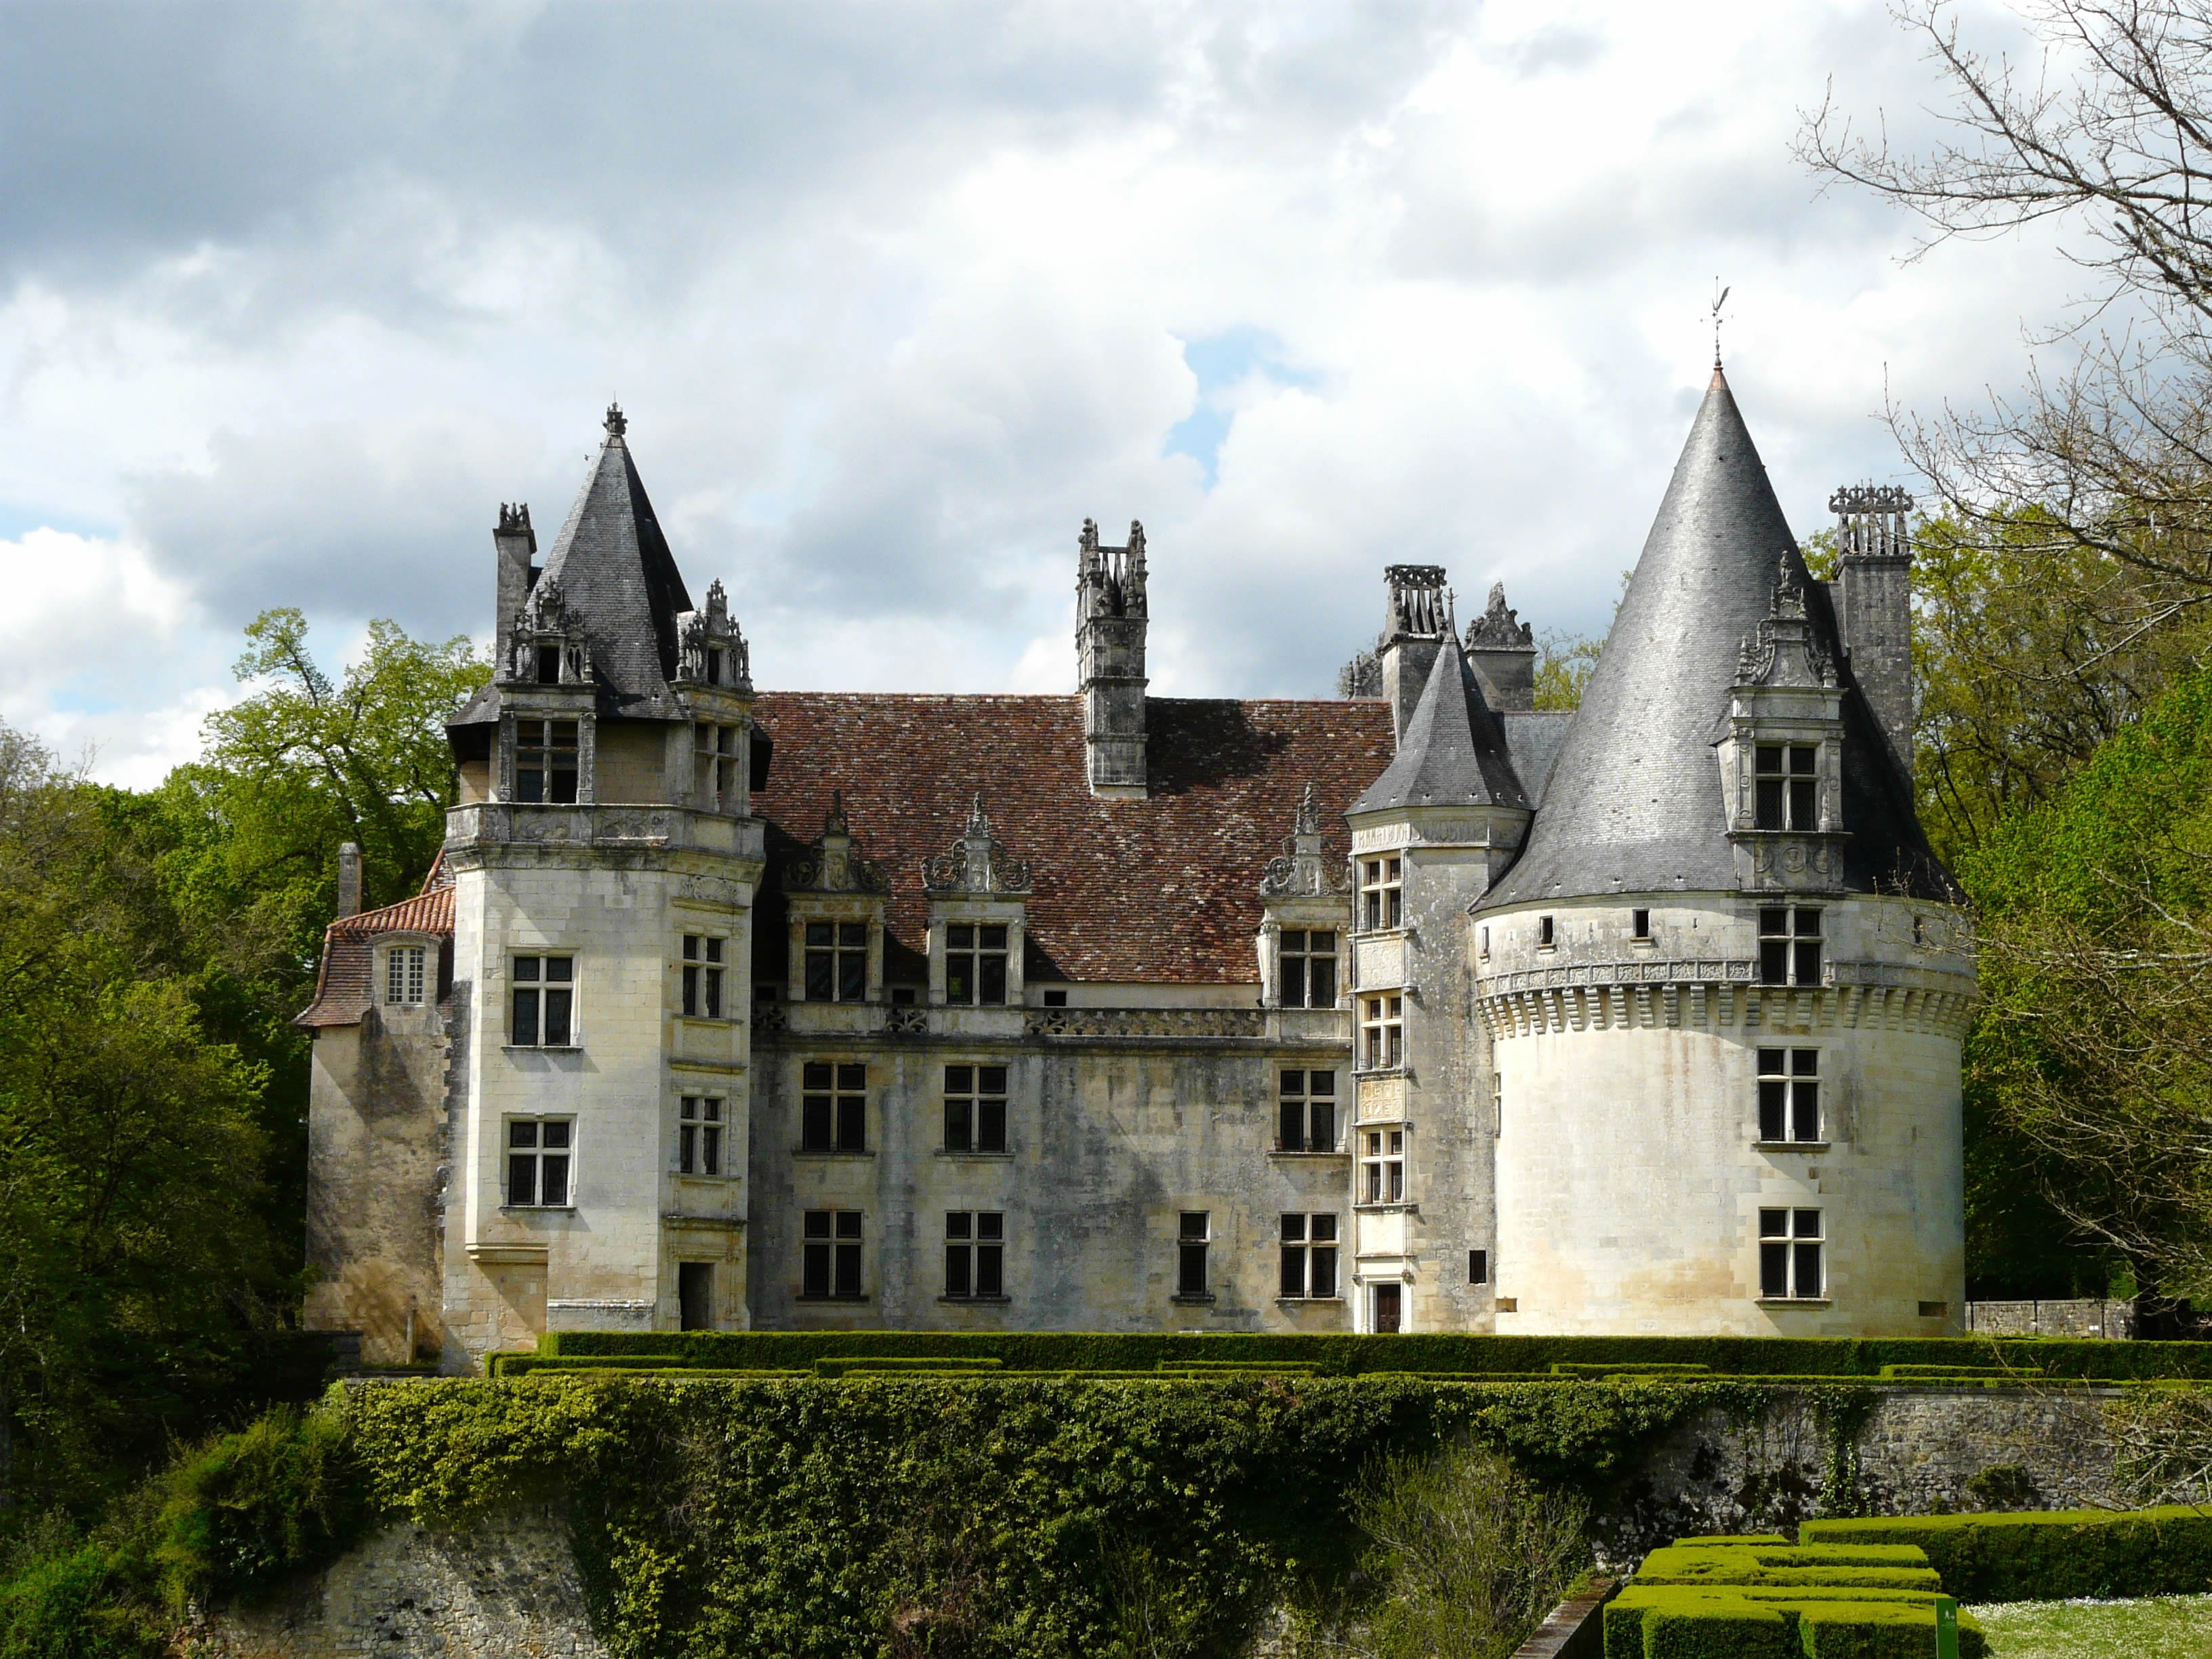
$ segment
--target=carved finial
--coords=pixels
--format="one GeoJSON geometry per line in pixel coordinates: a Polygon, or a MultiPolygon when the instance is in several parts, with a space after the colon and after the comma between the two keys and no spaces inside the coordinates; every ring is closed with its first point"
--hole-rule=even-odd
{"type": "Polygon", "coordinates": [[[622,438],[626,434],[627,420],[617,403],[610,403],[605,420],[605,427],[611,438],[622,438]]]}
{"type": "Polygon", "coordinates": [[[963,831],[949,853],[923,860],[922,871],[925,890],[941,893],[1026,894],[1033,884],[1029,863],[1012,859],[994,834],[979,792],[971,797],[971,809],[963,831]]]}
{"type": "Polygon", "coordinates": [[[1086,554],[1095,554],[1099,547],[1098,532],[1095,520],[1086,516],[1084,521],[1079,541],[1079,550],[1086,554]]]}
{"type": "Polygon", "coordinates": [[[1131,523],[1127,547],[1133,560],[1141,562],[1144,557],[1146,547],[1146,536],[1141,522],[1133,520],[1131,523]]]}
{"type": "Polygon", "coordinates": [[[823,836],[849,836],[849,831],[842,798],[842,789],[833,788],[831,805],[825,815],[823,836]]]}
{"type": "Polygon", "coordinates": [[[1304,787],[1294,823],[1295,833],[1301,836],[1319,834],[1321,830],[1320,810],[1314,785],[1309,781],[1304,787]]]}
{"type": "Polygon", "coordinates": [[[1717,379],[1722,375],[1721,331],[1723,318],[1723,307],[1732,289],[1721,285],[1717,275],[1715,279],[1716,295],[1711,307],[1711,313],[1714,332],[1714,372],[1717,379]]]}

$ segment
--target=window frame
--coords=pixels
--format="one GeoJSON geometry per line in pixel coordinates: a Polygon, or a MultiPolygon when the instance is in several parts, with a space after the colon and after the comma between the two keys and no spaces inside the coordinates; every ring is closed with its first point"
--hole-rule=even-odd
{"type": "Polygon", "coordinates": [[[576,990],[575,953],[539,950],[509,955],[507,1047],[563,1052],[580,1048],[576,990]],[[559,1040],[554,1040],[556,1006],[560,1011],[558,1019],[559,1040]],[[553,963],[562,964],[565,971],[557,976],[551,970],[553,963]],[[526,1006],[532,1011],[526,1020],[523,1012],[526,1006]]]}
{"type": "Polygon", "coordinates": [[[383,1006],[419,1008],[428,1002],[429,946],[426,943],[402,941],[387,945],[384,951],[383,996],[380,1000],[383,1006]]]}
{"type": "Polygon", "coordinates": [[[1752,744],[1753,829],[1765,832],[1811,833],[1819,830],[1820,787],[1820,744],[1780,738],[1752,744]]]}
{"type": "Polygon", "coordinates": [[[580,801],[582,767],[582,722],[575,716],[520,714],[514,717],[514,800],[522,804],[574,805],[580,801]]]}
{"type": "Polygon", "coordinates": [[[860,1004],[867,1002],[872,921],[845,917],[811,916],[801,921],[801,1002],[860,1004]]]}
{"type": "Polygon", "coordinates": [[[1340,930],[1334,923],[1328,927],[1279,927],[1277,935],[1277,998],[1279,1006],[1286,1009],[1334,1009],[1341,983],[1339,969],[1340,930]],[[1329,942],[1324,950],[1313,942],[1324,938],[1329,942]]]}
{"type": "Polygon", "coordinates": [[[1376,1073],[1401,1070],[1405,1066],[1403,990],[1362,994],[1361,1001],[1360,1042],[1360,1071],[1376,1073]]]}
{"type": "Polygon", "coordinates": [[[1003,1211],[945,1211],[945,1289],[940,1299],[950,1302],[1001,1302],[1010,1300],[1005,1284],[1005,1214],[1003,1211]]]}
{"type": "Polygon", "coordinates": [[[1761,1206],[1759,1212],[1759,1302],[1812,1304],[1827,1301],[1825,1210],[1818,1206],[1761,1206]],[[1814,1285],[1809,1291],[1803,1287],[1804,1275],[1808,1265],[1814,1285]]]}
{"type": "Polygon", "coordinates": [[[1012,981],[1011,956],[1014,931],[1008,922],[983,920],[946,920],[942,925],[945,1006],[958,1007],[1001,1007],[1008,1006],[1012,981]]]}
{"type": "Polygon", "coordinates": [[[576,1119],[574,1114],[504,1114],[501,1119],[501,1208],[556,1212],[576,1209],[576,1119]],[[546,1201],[546,1164],[556,1161],[560,1164],[562,1188],[557,1200],[546,1201]],[[529,1197],[517,1197],[516,1173],[525,1159],[530,1170],[529,1197]],[[556,1129],[562,1133],[556,1146],[547,1131],[556,1129]],[[526,1129],[530,1134],[526,1144],[518,1138],[526,1129]]]}
{"type": "Polygon", "coordinates": [[[1189,1302],[1213,1300],[1210,1272],[1210,1247],[1213,1241],[1210,1211],[1182,1211],[1178,1212],[1176,1270],[1175,1300],[1189,1302]]]}
{"type": "Polygon", "coordinates": [[[1334,1068],[1279,1068],[1275,1151],[1279,1153],[1319,1156],[1337,1155],[1341,1150],[1338,1138],[1343,1124],[1338,1114],[1334,1068]],[[1325,1087],[1316,1090],[1315,1079],[1325,1080],[1325,1087]],[[1295,1138],[1289,1133],[1295,1127],[1295,1138]]]}
{"type": "Polygon", "coordinates": [[[1403,854],[1395,853],[1361,857],[1359,863],[1359,933],[1369,933],[1394,931],[1403,927],[1403,854]]]}
{"type": "Polygon", "coordinates": [[[729,1104],[726,1096],[702,1092],[678,1096],[677,1174],[695,1178],[726,1178],[729,1121],[729,1104]]]}
{"type": "Polygon", "coordinates": [[[1757,918],[1759,982],[1762,986],[1815,988],[1822,984],[1825,963],[1824,906],[1784,904],[1759,906],[1757,918]]]}
{"type": "Polygon", "coordinates": [[[799,1113],[797,1151],[805,1156],[864,1156],[868,1151],[868,1067],[866,1062],[831,1058],[801,1060],[799,1066],[799,1113]]]}
{"type": "Polygon", "coordinates": [[[952,1062],[943,1066],[942,1151],[950,1157],[1010,1157],[1007,1121],[1010,1067],[1003,1064],[952,1062]],[[987,1086],[995,1073],[996,1088],[987,1086]],[[956,1120],[961,1126],[956,1136],[956,1120]]]}
{"type": "Polygon", "coordinates": [[[865,1277],[865,1212],[833,1206],[802,1211],[800,1285],[796,1300],[805,1302],[856,1302],[867,1300],[865,1277]]]}
{"type": "MultiPolygon", "coordinates": [[[[729,811],[743,784],[744,774],[738,769],[747,759],[742,740],[744,726],[713,720],[695,720],[693,742],[696,790],[700,797],[711,804],[709,811],[729,811]]],[[[709,651],[710,668],[720,659],[720,651],[709,651]]]]}
{"type": "Polygon", "coordinates": [[[1277,1300],[1302,1301],[1341,1301],[1340,1255],[1343,1230],[1335,1212],[1281,1212],[1279,1225],[1280,1253],[1277,1300]]]}
{"type": "Polygon", "coordinates": [[[1761,1047],[1756,1050],[1757,1093],[1757,1143],[1762,1146],[1815,1147],[1827,1145],[1821,1095],[1820,1049],[1817,1047],[1761,1047]]]}
{"type": "Polygon", "coordinates": [[[688,933],[680,936],[681,969],[680,1007],[684,1018],[720,1020],[729,1018],[725,994],[726,936],[688,933]]]}
{"type": "Polygon", "coordinates": [[[1403,1125],[1364,1125],[1359,1126],[1358,1207],[1378,1207],[1408,1204],[1407,1171],[1407,1127],[1403,1125]]]}

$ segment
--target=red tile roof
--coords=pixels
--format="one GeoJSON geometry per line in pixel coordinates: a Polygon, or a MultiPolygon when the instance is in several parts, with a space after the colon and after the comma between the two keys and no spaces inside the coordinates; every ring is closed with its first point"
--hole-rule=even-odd
{"type": "Polygon", "coordinates": [[[337,920],[327,929],[314,1001],[294,1020],[295,1024],[307,1029],[357,1024],[370,1004],[374,938],[396,932],[427,933],[450,939],[453,928],[454,893],[440,854],[418,895],[388,907],[337,920]]]}
{"type": "Polygon", "coordinates": [[[755,794],[755,813],[769,821],[772,892],[783,863],[819,836],[833,788],[842,789],[851,833],[890,878],[889,925],[897,946],[922,950],[927,910],[919,869],[923,858],[946,851],[963,831],[971,797],[978,793],[1009,855],[1034,866],[1027,913],[1033,972],[1078,980],[1193,983],[1255,981],[1260,878],[1267,860],[1281,852],[1305,784],[1316,786],[1333,856],[1349,854],[1341,813],[1389,765],[1393,750],[1389,705],[1378,700],[1270,701],[1152,699],[1148,705],[1150,799],[1098,800],[1087,790],[1079,697],[764,693],[755,714],[775,743],[769,786],[755,794]]]}

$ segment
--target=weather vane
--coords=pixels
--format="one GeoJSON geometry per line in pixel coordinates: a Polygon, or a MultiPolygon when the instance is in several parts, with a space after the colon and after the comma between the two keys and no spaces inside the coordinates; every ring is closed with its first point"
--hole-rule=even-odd
{"type": "Polygon", "coordinates": [[[1731,290],[1729,287],[1722,286],[1717,275],[1715,281],[1716,294],[1711,307],[1715,343],[1715,366],[1717,370],[1721,364],[1721,330],[1723,319],[1723,307],[1731,290]]]}

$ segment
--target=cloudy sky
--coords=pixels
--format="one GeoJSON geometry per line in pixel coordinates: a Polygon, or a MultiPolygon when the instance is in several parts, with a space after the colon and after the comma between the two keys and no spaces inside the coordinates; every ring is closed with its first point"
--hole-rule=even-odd
{"type": "MultiPolygon", "coordinates": [[[[7,5],[0,83],[0,715],[114,781],[144,784],[193,751],[204,714],[232,696],[240,627],[264,606],[301,605],[334,663],[378,615],[422,634],[488,633],[496,504],[526,498],[550,543],[617,397],[640,466],[695,592],[723,577],[765,686],[1069,690],[1073,549],[1081,520],[1146,522],[1154,574],[1152,675],[1162,694],[1318,696],[1380,622],[1383,563],[1443,562],[1468,604],[1497,579],[1537,626],[1596,630],[1638,548],[1708,372],[1713,281],[1730,283],[1729,375],[1799,533],[1819,528],[1835,483],[1901,476],[1878,416],[1886,394],[1923,409],[2020,381],[2025,326],[2049,320],[2081,283],[2051,246],[2003,240],[1901,264],[1913,227],[1865,198],[1817,190],[1786,147],[1825,86],[1908,138],[1929,131],[1937,83],[1879,4],[1275,3],[447,4],[7,5]]],[[[1969,8],[1967,32],[1995,46],[2019,39],[2005,12],[1969,8]]]]}

